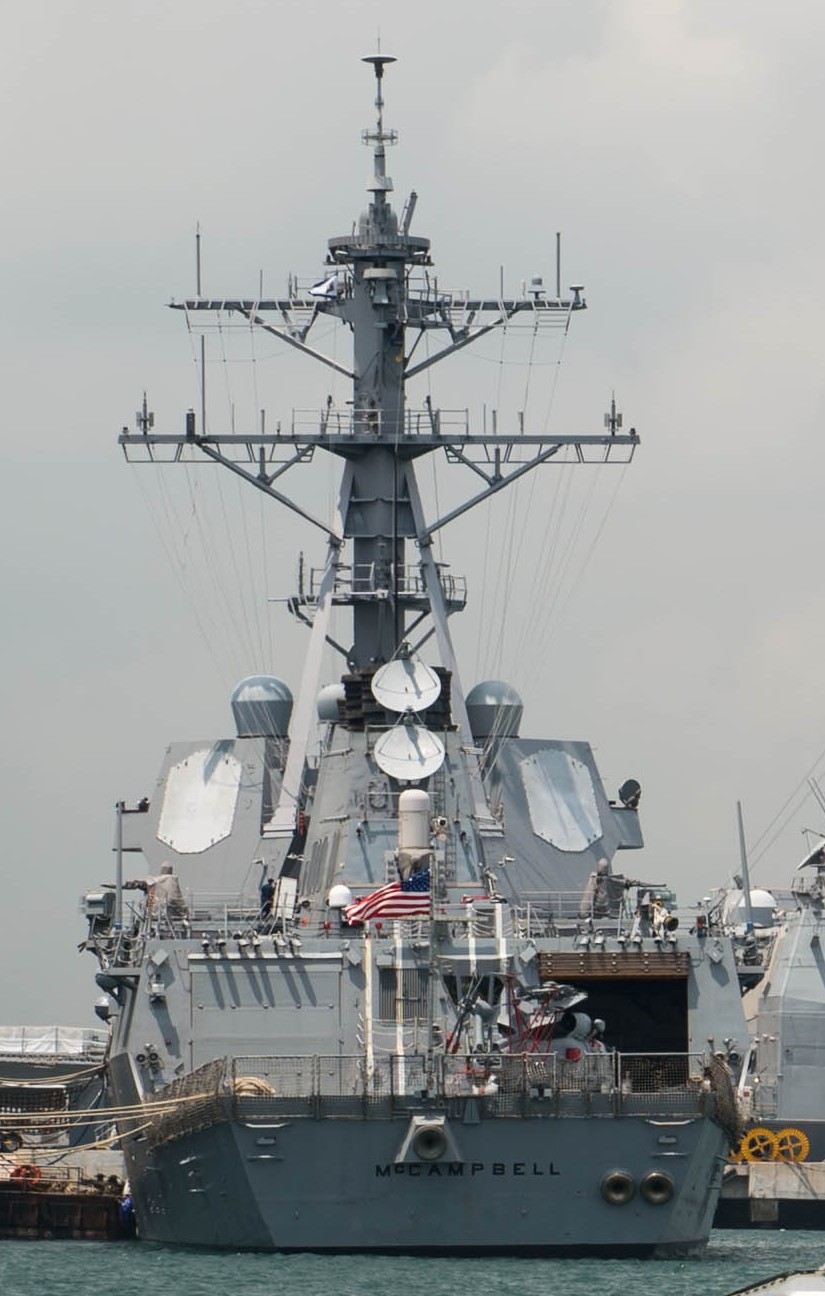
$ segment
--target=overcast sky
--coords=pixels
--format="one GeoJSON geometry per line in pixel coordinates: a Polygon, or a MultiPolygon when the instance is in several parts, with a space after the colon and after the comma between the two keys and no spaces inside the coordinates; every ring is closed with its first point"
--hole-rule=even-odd
{"type": "MultiPolygon", "coordinates": [[[[289,518],[184,469],[143,470],[125,465],[114,440],[147,391],[158,430],[178,430],[198,395],[193,345],[182,318],[164,304],[194,291],[194,226],[202,225],[205,286],[209,293],[283,292],[289,275],[318,276],[329,236],[347,233],[362,207],[371,161],[358,136],[373,121],[371,80],[357,59],[380,46],[400,59],[386,78],[387,121],[401,136],[389,159],[398,209],[411,188],[420,195],[412,232],[430,237],[441,283],[491,293],[539,273],[553,284],[555,231],[562,230],[564,281],[586,284],[589,310],[575,319],[558,374],[558,346],[527,371],[517,337],[432,374],[433,400],[447,407],[522,409],[560,431],[598,432],[612,393],[643,441],[632,467],[575,481],[565,520],[554,470],[443,534],[444,555],[470,582],[470,603],[455,631],[466,685],[499,673],[524,693],[526,735],[589,739],[610,793],[630,774],[641,780],[646,853],[618,860],[630,873],[670,878],[686,904],[723,882],[738,862],[735,801],[742,799],[757,881],[784,883],[805,850],[802,828],[825,829],[825,814],[794,792],[825,767],[821,506],[825,433],[821,355],[825,306],[823,166],[825,9],[820,0],[471,0],[406,4],[360,0],[83,0],[33,0],[7,13],[0,56],[4,198],[0,215],[4,421],[0,497],[3,621],[2,1022],[92,1022],[94,961],[74,952],[84,933],[78,897],[112,875],[113,804],[151,794],[167,741],[232,733],[228,694],[240,677],[267,668],[298,688],[305,638],[274,600],[292,594],[297,550],[320,563],[323,544],[289,518]]],[[[236,361],[237,335],[209,336],[212,429],[263,405],[274,419],[346,393],[276,344],[236,361]]],[[[335,473],[318,462],[297,489],[322,513],[330,507],[335,473]]],[[[458,488],[446,468],[436,483],[441,506],[458,488]]]]}

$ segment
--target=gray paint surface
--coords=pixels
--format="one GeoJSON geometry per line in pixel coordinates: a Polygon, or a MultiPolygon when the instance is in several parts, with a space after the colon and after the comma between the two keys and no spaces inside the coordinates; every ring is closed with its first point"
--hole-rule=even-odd
{"type": "MultiPolygon", "coordinates": [[[[287,1249],[681,1254],[701,1249],[708,1237],[727,1139],[736,1123],[727,1066],[708,1057],[708,1040],[745,1038],[732,948],[680,930],[671,940],[650,923],[648,888],[629,879],[605,907],[586,899],[591,873],[642,842],[636,810],[611,803],[587,743],[503,736],[474,747],[447,624],[449,597],[431,557],[433,519],[424,519],[414,477],[415,461],[438,447],[477,458],[479,499],[499,490],[516,466],[507,453],[516,438],[451,432],[433,415],[423,431],[405,417],[404,381],[415,369],[410,339],[433,332],[446,354],[462,349],[475,329],[495,328],[521,314],[567,317],[584,305],[577,289],[571,299],[454,300],[427,277],[415,288],[410,276],[428,266],[428,241],[402,231],[389,204],[380,80],[370,204],[350,235],[330,241],[329,263],[341,271],[340,290],[331,298],[231,304],[244,319],[271,312],[269,329],[293,347],[308,349],[311,326],[328,313],[353,329],[352,407],[343,437],[329,416],[305,434],[265,433],[253,441],[193,431],[185,436],[123,433],[120,443],[131,457],[203,454],[277,498],[266,454],[322,448],[348,463],[322,600],[301,604],[317,635],[328,597],[353,610],[345,673],[346,700],[339,722],[299,731],[321,686],[312,649],[287,740],[275,735],[170,746],[147,812],[128,816],[128,849],[142,853],[149,874],[170,859],[188,899],[186,918],[134,904],[120,929],[103,923],[89,932],[114,1028],[110,1077],[116,1101],[133,1111],[123,1118],[124,1146],[143,1237],[164,1241],[287,1249]],[[395,722],[369,696],[369,677],[417,633],[422,611],[449,677],[450,703],[425,721],[446,747],[443,766],[421,781],[430,796],[432,911],[419,919],[352,927],[326,901],[334,883],[363,895],[394,879],[400,786],[376,764],[374,742],[395,722]],[[551,1048],[562,1033],[552,978],[540,970],[556,957],[581,970],[593,1015],[605,1003],[620,1053],[551,1048]],[[296,903],[275,922],[259,908],[263,876],[294,881],[296,903]],[[629,1176],[633,1192],[623,1204],[605,1199],[604,1180],[618,1173],[629,1176]],[[542,767],[547,796],[527,796],[524,764],[542,767]],[[231,768],[232,794],[213,795],[208,782],[231,768]],[[589,830],[559,833],[552,816],[589,830]]],[[[627,461],[638,443],[634,433],[580,438],[527,432],[522,445],[532,468],[568,451],[627,461]]],[[[195,298],[190,313],[214,306],[195,298]]]]}

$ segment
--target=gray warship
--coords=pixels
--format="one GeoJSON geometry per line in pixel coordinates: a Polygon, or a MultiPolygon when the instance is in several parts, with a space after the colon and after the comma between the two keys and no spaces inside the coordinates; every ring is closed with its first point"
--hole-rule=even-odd
{"type": "Polygon", "coordinates": [[[825,1044],[825,1012],[823,1008],[825,969],[821,949],[825,895],[825,843],[819,842],[804,858],[793,877],[787,900],[777,891],[773,915],[767,911],[772,892],[751,893],[752,900],[765,897],[762,913],[756,910],[754,923],[745,923],[757,937],[744,944],[741,973],[745,984],[744,1002],[750,1037],[748,1065],[742,1082],[747,1111],[755,1125],[772,1130],[779,1140],[778,1151],[792,1161],[825,1161],[825,1107],[822,1100],[821,1073],[825,1044]],[[750,959],[764,972],[760,979],[748,976],[750,959]],[[755,944],[756,959],[750,952],[755,944]]]}
{"type": "MultiPolygon", "coordinates": [[[[825,1116],[821,1080],[825,1035],[825,965],[821,950],[825,896],[825,842],[819,840],[796,868],[789,890],[751,889],[745,855],[737,887],[722,889],[708,910],[709,925],[734,941],[749,1037],[748,1048],[739,1084],[740,1109],[748,1125],[738,1150],[738,1164],[727,1169],[716,1221],[719,1227],[821,1228],[825,1222],[825,1116]]],[[[812,789],[822,807],[822,795],[814,783],[812,789]]]]}
{"type": "Polygon", "coordinates": [[[735,1092],[745,1028],[731,942],[679,925],[667,892],[614,869],[617,852],[640,849],[639,784],[631,778],[610,798],[588,742],[521,736],[522,702],[514,687],[493,679],[462,689],[447,621],[467,602],[465,583],[434,557],[434,539],[448,524],[536,469],[560,463],[624,464],[639,443],[614,408],[596,435],[562,435],[525,427],[471,427],[466,415],[408,402],[407,384],[480,338],[523,318],[534,328],[566,326],[586,304],[580,286],[551,295],[537,279],[514,297],[447,293],[430,272],[430,240],[410,233],[416,194],[395,214],[385,154],[397,136],[385,125],[383,87],[390,56],[367,57],[375,82],[375,123],[363,136],[374,157],[367,208],[348,234],[330,239],[323,277],[303,291],[292,278],[285,298],[212,300],[201,293],[177,305],[191,320],[217,310],[348,376],[352,400],[268,430],[212,432],[204,409],[187,413],[181,433],[160,432],[146,406],[118,439],[129,461],[218,464],[314,526],[326,536],[326,562],[304,576],[290,607],[309,633],[298,697],[276,676],[249,676],[233,693],[234,736],[169,745],[153,794],[138,804],[118,803],[116,880],[86,895],[87,949],[98,959],[99,1013],[111,1026],[108,1078],[142,1238],[219,1248],[446,1254],[680,1255],[702,1250],[708,1238],[728,1147],[740,1134],[735,1092]],[[342,461],[337,508],[329,526],[284,493],[284,478],[318,450],[342,461]],[[433,454],[467,471],[473,487],[455,508],[426,517],[415,466],[433,454]],[[310,332],[318,320],[338,320],[352,332],[351,366],[313,347],[310,332]],[[352,645],[338,645],[331,631],[331,608],[351,609],[352,645]],[[341,652],[341,681],[321,686],[324,644],[341,652]],[[124,876],[139,851],[146,877],[124,876]]]}

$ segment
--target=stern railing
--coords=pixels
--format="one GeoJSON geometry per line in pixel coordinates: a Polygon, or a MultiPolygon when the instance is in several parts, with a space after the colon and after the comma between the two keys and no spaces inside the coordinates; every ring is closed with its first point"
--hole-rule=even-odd
{"type": "Polygon", "coordinates": [[[535,1104],[562,1114],[640,1115],[685,1116],[712,1114],[721,1102],[730,1116],[737,1108],[727,1071],[704,1054],[605,1053],[584,1054],[572,1060],[554,1053],[447,1055],[387,1055],[368,1062],[363,1056],[237,1057],[231,1060],[231,1085],[238,1111],[251,1119],[276,1109],[284,1114],[321,1116],[356,1108],[390,1114],[472,1098],[480,1100],[487,1115],[516,1115],[535,1104]]]}

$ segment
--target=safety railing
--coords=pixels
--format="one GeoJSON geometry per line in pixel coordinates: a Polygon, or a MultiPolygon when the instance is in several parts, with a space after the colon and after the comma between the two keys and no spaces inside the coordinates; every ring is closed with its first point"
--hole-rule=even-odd
{"type": "MultiPolygon", "coordinates": [[[[423,600],[429,596],[420,567],[410,564],[400,564],[396,567],[389,561],[380,568],[377,563],[343,564],[336,567],[334,593],[337,598],[373,599],[378,595],[386,595],[391,590],[394,596],[410,600],[423,600]]],[[[450,606],[457,609],[465,606],[467,599],[466,577],[449,574],[446,564],[437,564],[440,583],[445,599],[450,606]]],[[[304,601],[310,607],[317,602],[325,572],[323,568],[311,568],[304,601]]]]}
{"type": "Polygon", "coordinates": [[[634,1115],[689,1118],[722,1110],[728,1121],[737,1108],[727,1070],[700,1054],[580,1053],[574,1049],[568,1054],[392,1055],[377,1057],[236,1057],[231,1064],[231,1087],[237,1114],[251,1120],[269,1118],[272,1114],[318,1117],[351,1114],[390,1115],[473,1098],[479,1100],[486,1115],[514,1116],[539,1106],[550,1115],[634,1115]]]}
{"type": "Polygon", "coordinates": [[[0,1182],[18,1191],[41,1192],[57,1192],[70,1196],[102,1195],[122,1197],[124,1189],[124,1179],[113,1173],[93,1172],[85,1167],[60,1164],[27,1165],[19,1159],[0,1159],[0,1182]]]}
{"type": "Polygon", "coordinates": [[[542,935],[548,926],[574,924],[591,919],[608,927],[615,923],[619,911],[611,915],[596,912],[593,899],[587,900],[581,889],[576,891],[522,892],[519,908],[519,919],[525,930],[524,934],[542,935]]]}
{"type": "Polygon", "coordinates": [[[302,436],[313,435],[349,437],[397,434],[407,438],[439,436],[445,433],[453,439],[469,435],[469,414],[467,409],[445,410],[427,406],[420,409],[405,408],[401,420],[396,413],[389,414],[381,409],[358,409],[330,406],[323,409],[293,409],[289,434],[299,441],[302,436]]]}
{"type": "MultiPolygon", "coordinates": [[[[111,936],[107,938],[107,954],[109,963],[133,963],[139,961],[145,937],[201,939],[205,936],[231,941],[235,935],[247,935],[254,930],[262,934],[288,929],[293,918],[294,903],[281,907],[266,920],[258,902],[251,896],[187,892],[185,917],[170,916],[165,909],[135,915],[134,930],[121,935],[118,951],[114,950],[111,936]]],[[[450,926],[453,939],[459,942],[465,939],[492,939],[498,937],[540,938],[578,930],[584,920],[578,916],[580,892],[558,892],[538,900],[516,905],[495,900],[480,888],[462,891],[452,886],[444,898],[436,897],[433,906],[433,919],[450,926]]],[[[397,925],[404,937],[419,937],[430,924],[427,919],[395,920],[374,923],[370,930],[374,939],[391,938],[397,925]]],[[[329,935],[328,914],[310,922],[308,935],[329,935]]],[[[382,792],[386,813],[393,817],[397,811],[397,794],[382,792]]],[[[615,934],[618,925],[614,919],[600,920],[596,933],[615,934]]]]}
{"type": "MultiPolygon", "coordinates": [[[[167,905],[145,906],[142,913],[135,914],[136,934],[131,935],[124,944],[137,943],[137,935],[171,939],[201,938],[205,935],[227,939],[237,932],[244,933],[256,929],[264,930],[273,926],[276,919],[291,918],[294,905],[281,905],[265,920],[259,899],[234,893],[197,893],[187,890],[184,908],[173,913],[167,905]]],[[[132,958],[124,961],[139,961],[140,949],[137,949],[138,959],[132,958]]]]}

